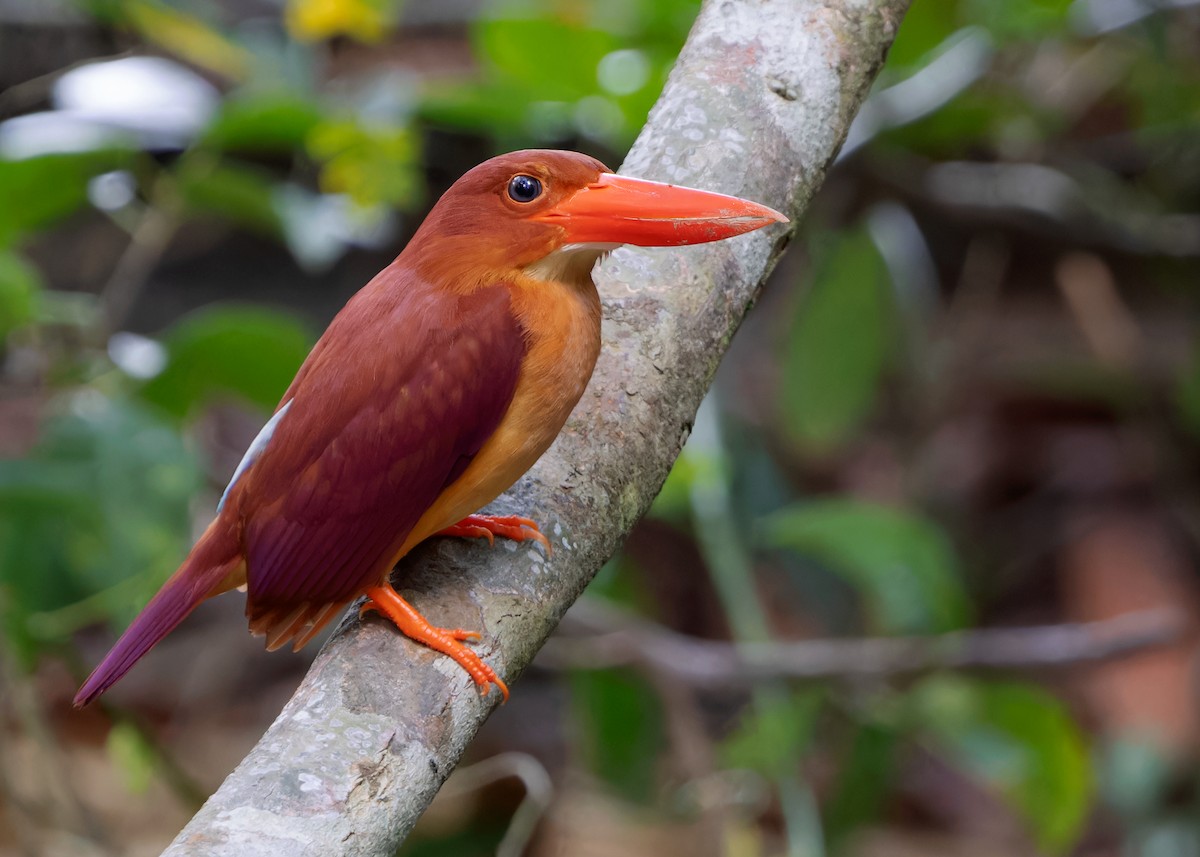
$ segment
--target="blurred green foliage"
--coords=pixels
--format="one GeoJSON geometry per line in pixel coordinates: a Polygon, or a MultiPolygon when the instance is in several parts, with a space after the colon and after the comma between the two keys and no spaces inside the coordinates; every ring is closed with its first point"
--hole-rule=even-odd
{"type": "Polygon", "coordinates": [[[1007,682],[985,682],[956,677],[934,677],[918,685],[910,694],[910,718],[933,741],[949,750],[962,764],[996,787],[1028,819],[1039,845],[1048,852],[1059,853],[1072,844],[1089,809],[1094,785],[1092,766],[1085,737],[1060,700],[1032,685],[1007,682]]]}
{"type": "Polygon", "coordinates": [[[823,562],[832,571],[845,577],[866,601],[870,630],[876,633],[926,633],[952,631],[965,625],[970,611],[953,551],[943,531],[930,520],[895,509],[840,500],[808,502],[779,512],[766,520],[766,543],[807,554],[823,562]]]}
{"type": "Polygon", "coordinates": [[[121,626],[130,620],[178,563],[191,533],[190,503],[200,484],[197,460],[177,430],[128,399],[91,389],[69,394],[59,400],[57,411],[44,423],[38,444],[25,460],[0,460],[0,560],[4,632],[9,646],[29,666],[42,646],[60,643],[82,627],[104,619],[121,626]]]}
{"type": "Polygon", "coordinates": [[[504,149],[551,143],[576,135],[619,150],[631,144],[658,95],[699,8],[697,0],[664,0],[652,3],[641,0],[565,3],[560,0],[508,0],[492,3],[471,26],[472,44],[484,70],[479,80],[448,82],[427,87],[420,114],[431,122],[494,135],[504,149]]]}
{"type": "Polygon", "coordinates": [[[784,423],[800,444],[820,452],[843,440],[864,423],[873,406],[892,343],[894,318],[886,269],[878,251],[864,231],[835,236],[817,236],[812,242],[821,258],[812,265],[812,279],[787,340],[782,365],[784,375],[780,402],[784,423]]]}
{"type": "Polygon", "coordinates": [[[35,230],[45,228],[80,208],[87,200],[87,182],[94,176],[120,167],[130,161],[129,155],[118,150],[67,154],[50,154],[18,160],[0,160],[0,198],[6,202],[0,209],[0,247],[11,247],[35,230]]]}
{"type": "Polygon", "coordinates": [[[166,359],[163,368],[138,388],[138,396],[180,422],[214,400],[232,394],[265,412],[272,412],[312,345],[313,340],[301,324],[280,312],[258,308],[227,305],[198,312],[183,319],[164,332],[162,338],[166,359]]]}
{"type": "Polygon", "coordinates": [[[13,331],[31,323],[34,319],[36,297],[43,289],[43,281],[38,269],[11,251],[4,250],[0,252],[0,340],[13,331]]]}
{"type": "MultiPolygon", "coordinates": [[[[88,150],[0,160],[0,339],[10,359],[36,353],[44,414],[37,441],[22,459],[0,461],[0,611],[5,643],[28,669],[91,623],[121,627],[176,566],[194,529],[194,497],[208,479],[190,427],[215,402],[238,401],[267,416],[313,342],[307,327],[280,310],[232,304],[199,311],[154,334],[162,362],[144,377],[110,358],[112,296],[52,292],[30,249],[75,216],[106,217],[136,245],[150,232],[173,234],[196,222],[214,222],[282,243],[308,271],[326,270],[398,210],[409,214],[430,197],[424,172],[428,133],[471,135],[497,150],[545,144],[622,153],[643,124],[700,5],[697,0],[496,0],[466,26],[474,69],[419,81],[378,70],[326,82],[332,38],[379,43],[394,33],[403,4],[390,0],[289,0],[279,32],[226,25],[207,3],[93,0],[79,4],[99,20],[203,71],[220,84],[213,111],[179,150],[163,158],[130,135],[88,150]],[[115,173],[132,181],[132,199],[111,208],[93,204],[92,181],[115,173]]],[[[866,210],[849,205],[806,228],[797,244],[810,258],[790,313],[783,316],[767,439],[754,448],[717,439],[685,450],[654,509],[657,520],[690,538],[715,579],[734,638],[767,634],[771,603],[753,577],[761,563],[778,562],[831,591],[827,633],[930,635],[971,627],[984,612],[971,568],[981,551],[967,551],[954,517],[911,478],[888,507],[780,476],[787,467],[831,470],[885,419],[919,432],[922,394],[939,367],[921,364],[921,349],[939,338],[931,319],[949,315],[936,287],[923,295],[911,290],[866,210]],[[850,611],[837,610],[836,593],[849,593],[850,611]],[[781,498],[764,517],[762,497],[781,498]]],[[[1107,30],[1086,20],[1104,5],[1076,0],[917,0],[876,86],[877,121],[862,141],[875,184],[904,189],[925,167],[956,162],[1043,165],[1042,174],[1096,237],[1130,256],[1165,257],[1163,279],[1195,294],[1194,268],[1178,264],[1182,216],[1194,211],[1200,179],[1200,58],[1163,13],[1107,30]],[[1095,154],[1109,141],[1119,156],[1095,154]]],[[[764,692],[733,714],[714,755],[721,770],[749,770],[767,782],[787,824],[806,817],[791,782],[834,760],[807,838],[837,852],[858,832],[883,823],[905,759],[928,752],[1007,802],[1045,853],[1067,853],[1079,841],[1096,800],[1106,800],[1130,823],[1130,845],[1186,839],[1178,819],[1158,811],[1171,778],[1155,749],[1127,744],[1097,747],[1062,701],[1038,684],[939,674],[849,694],[836,681],[764,692]]],[[[568,683],[578,758],[607,788],[640,806],[668,805],[658,762],[669,726],[657,687],[627,670],[572,672],[568,683]]],[[[1167,368],[1168,427],[1200,439],[1200,349],[1167,368]]],[[[1124,366],[1089,367],[1089,396],[1146,418],[1139,382],[1124,366]]],[[[146,787],[155,754],[127,723],[110,732],[108,748],[134,792],[146,787]]],[[[635,558],[615,562],[594,591],[644,613],[655,609],[635,558]]],[[[1070,228],[1027,193],[1002,205],[1005,216],[1033,209],[1038,230],[1069,236],[1070,228]]],[[[1043,395],[1062,366],[1031,370],[1043,395]]],[[[450,854],[470,837],[463,833],[425,851],[450,854]]],[[[1063,385],[1079,396],[1084,385],[1074,373],[1063,385]]],[[[924,187],[930,207],[952,204],[924,187]]]]}
{"type": "Polygon", "coordinates": [[[721,744],[721,760],[726,767],[753,770],[773,779],[778,779],[791,773],[796,761],[808,752],[816,732],[818,718],[826,701],[822,690],[810,689],[787,695],[770,697],[756,708],[747,708],[736,725],[721,744]]]}
{"type": "Polygon", "coordinates": [[[856,831],[873,823],[882,812],[886,804],[886,799],[894,785],[893,779],[895,757],[902,735],[895,730],[878,723],[866,721],[854,724],[849,740],[840,758],[838,779],[823,817],[827,837],[835,844],[856,831]]]}
{"type": "Polygon", "coordinates": [[[158,761],[156,751],[145,739],[141,731],[130,723],[122,721],[115,724],[109,732],[106,739],[107,752],[123,775],[125,788],[131,795],[141,795],[145,793],[153,780],[158,761]]]}
{"type": "Polygon", "coordinates": [[[586,765],[614,790],[638,802],[646,802],[654,796],[657,752],[665,740],[661,709],[657,696],[644,680],[635,675],[616,671],[591,671],[574,675],[571,680],[572,702],[581,740],[579,749],[586,765]]]}

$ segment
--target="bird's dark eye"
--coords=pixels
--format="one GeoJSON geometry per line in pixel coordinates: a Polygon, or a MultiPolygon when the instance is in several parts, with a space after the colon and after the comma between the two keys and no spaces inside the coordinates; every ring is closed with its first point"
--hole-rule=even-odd
{"type": "Polygon", "coordinates": [[[542,184],[538,179],[527,175],[517,175],[511,179],[508,185],[508,194],[511,199],[520,203],[529,203],[542,194],[542,184]]]}

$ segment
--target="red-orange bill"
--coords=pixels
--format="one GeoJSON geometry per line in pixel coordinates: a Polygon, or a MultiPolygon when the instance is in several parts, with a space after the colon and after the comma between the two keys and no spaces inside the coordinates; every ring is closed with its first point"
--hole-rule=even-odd
{"type": "Polygon", "coordinates": [[[710,242],[743,234],[773,223],[786,223],[789,219],[773,209],[738,197],[605,173],[599,179],[535,218],[565,228],[567,243],[623,243],[644,246],[670,246],[710,242]]]}

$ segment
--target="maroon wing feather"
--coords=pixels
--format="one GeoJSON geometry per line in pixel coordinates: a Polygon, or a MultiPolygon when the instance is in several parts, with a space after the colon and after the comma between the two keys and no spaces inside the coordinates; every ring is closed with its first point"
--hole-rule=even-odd
{"type": "Polygon", "coordinates": [[[299,373],[283,400],[293,402],[258,460],[233,489],[230,499],[242,522],[248,581],[247,612],[256,630],[276,629],[285,640],[327,604],[347,602],[366,586],[377,583],[413,526],[448,484],[458,476],[499,424],[511,401],[525,349],[524,335],[511,311],[507,287],[500,285],[457,296],[388,269],[352,300],[332,324],[299,373]]]}

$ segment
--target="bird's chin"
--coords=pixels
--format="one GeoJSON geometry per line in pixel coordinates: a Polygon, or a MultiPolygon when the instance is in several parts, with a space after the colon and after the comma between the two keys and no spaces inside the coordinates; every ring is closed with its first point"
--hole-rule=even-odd
{"type": "Polygon", "coordinates": [[[593,242],[567,244],[560,247],[541,259],[527,266],[524,272],[536,278],[571,283],[582,283],[590,280],[590,274],[596,262],[621,245],[617,243],[606,243],[593,242]]]}

